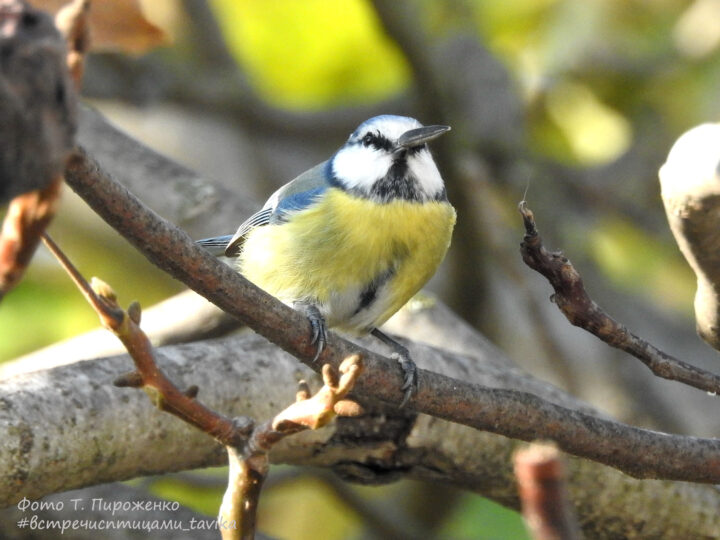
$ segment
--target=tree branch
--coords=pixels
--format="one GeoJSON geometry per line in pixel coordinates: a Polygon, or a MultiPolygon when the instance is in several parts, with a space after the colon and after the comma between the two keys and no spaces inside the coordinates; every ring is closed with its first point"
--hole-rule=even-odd
{"type": "Polygon", "coordinates": [[[582,279],[568,259],[558,252],[551,253],[545,249],[536,227],[532,211],[528,209],[526,204],[523,200],[519,205],[526,231],[521,247],[523,259],[527,265],[547,278],[555,292],[551,299],[571,323],[591,333],[611,346],[627,352],[642,361],[656,375],[663,378],[677,381],[708,392],[714,395],[720,393],[720,376],[711,373],[675,358],[660,350],[631,332],[627,328],[610,317],[591,299],[585,290],[582,279]]]}
{"type": "Polygon", "coordinates": [[[306,382],[301,380],[295,403],[286,408],[271,421],[257,426],[252,420],[245,418],[230,419],[202,405],[196,398],[199,388],[193,385],[183,392],[158,368],[150,341],[140,328],[141,310],[139,303],[133,302],[126,312],[119,307],[115,293],[109,285],[94,277],[91,286],[55,242],[45,233],[43,240],[99,316],[102,324],[119,338],[132,358],[136,369],[116,379],[115,386],[142,388],[157,408],[170,413],[214,438],[226,447],[230,466],[228,484],[220,509],[218,521],[223,540],[254,539],[256,530],[256,514],[262,485],[269,469],[268,451],[285,437],[309,429],[317,429],[326,425],[338,414],[358,416],[363,410],[357,404],[345,398],[352,388],[362,370],[361,358],[356,355],[346,358],[339,367],[341,377],[327,364],[322,369],[324,385],[312,398],[306,382]]]}
{"type": "MultiPolygon", "coordinates": [[[[720,440],[668,436],[619,424],[557,406],[530,394],[483,387],[420,369],[418,391],[409,404],[411,409],[473,427],[528,441],[540,438],[552,438],[564,451],[616,467],[636,477],[673,479],[700,482],[720,482],[720,440]]],[[[65,180],[97,213],[131,242],[151,261],[226,311],[236,316],[257,332],[312,367],[315,351],[307,318],[281,303],[199,248],[181,231],[149,210],[125,189],[110,179],[81,151],[77,151],[69,161],[65,180]]],[[[399,403],[402,398],[401,386],[402,374],[397,364],[330,334],[327,347],[319,360],[337,367],[343,358],[355,353],[362,354],[367,370],[356,386],[359,394],[387,403],[399,403]]]]}
{"type": "MultiPolygon", "coordinates": [[[[202,433],[153,408],[144,395],[110,385],[119,372],[127,371],[133,365],[126,354],[24,375],[0,381],[0,507],[26,497],[34,500],[46,494],[90,484],[226,463],[224,448],[202,433]]],[[[487,496],[507,506],[519,508],[510,458],[517,443],[509,439],[424,415],[413,418],[388,408],[378,412],[367,406],[368,416],[339,420],[323,430],[302,432],[285,440],[270,452],[271,461],[329,468],[377,483],[392,481],[401,476],[453,484],[487,496]]],[[[653,480],[636,480],[611,468],[585,460],[568,458],[568,480],[571,498],[587,535],[596,538],[622,537],[633,531],[649,537],[685,538],[712,534],[720,528],[720,494],[713,486],[653,480]]],[[[293,401],[297,380],[303,378],[319,389],[318,376],[260,336],[248,335],[157,349],[158,365],[181,388],[197,384],[204,405],[232,417],[272,418],[279,404],[293,401]]],[[[516,370],[500,369],[495,362],[449,354],[419,344],[408,344],[418,366],[500,389],[532,390],[546,400],[594,413],[575,398],[516,370]]],[[[651,433],[655,438],[666,438],[679,449],[674,460],[696,461],[691,439],[651,433]]],[[[625,437],[625,426],[617,425],[617,446],[627,446],[626,452],[641,456],[647,449],[625,437]]],[[[500,393],[490,408],[503,409],[506,405],[500,393]]],[[[511,416],[495,418],[497,425],[516,422],[511,416]]],[[[516,413],[519,418],[532,414],[532,405],[516,413]]],[[[609,436],[600,429],[598,438],[609,436]]]]}

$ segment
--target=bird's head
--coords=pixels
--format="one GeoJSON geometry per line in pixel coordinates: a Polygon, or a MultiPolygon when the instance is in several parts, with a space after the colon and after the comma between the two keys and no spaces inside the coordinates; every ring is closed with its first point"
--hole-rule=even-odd
{"type": "Polygon", "coordinates": [[[398,199],[421,202],[432,200],[446,200],[445,187],[441,176],[426,144],[449,130],[449,126],[423,126],[413,118],[390,115],[372,117],[360,125],[328,163],[328,172],[335,185],[353,194],[383,202],[398,199]]]}

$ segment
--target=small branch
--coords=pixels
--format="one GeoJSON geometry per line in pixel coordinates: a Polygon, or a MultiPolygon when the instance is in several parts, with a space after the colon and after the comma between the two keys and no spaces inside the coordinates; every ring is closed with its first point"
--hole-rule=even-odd
{"type": "MultiPolygon", "coordinates": [[[[673,479],[709,483],[720,483],[720,440],[668,435],[621,424],[595,415],[563,407],[529,393],[474,384],[470,381],[420,369],[418,391],[408,405],[408,409],[522,440],[553,439],[563,451],[610,465],[636,477],[673,479]]],[[[145,207],[139,200],[110,178],[80,150],[69,159],[65,181],[104,219],[134,245],[152,262],[245,323],[264,337],[300,359],[313,369],[319,369],[313,361],[315,348],[310,339],[310,327],[306,318],[253,285],[228,266],[218,261],[193,243],[187,235],[145,207]]],[[[322,362],[337,365],[348,355],[361,352],[365,370],[356,387],[357,392],[385,403],[398,403],[402,398],[401,386],[402,374],[397,363],[352,344],[330,332],[327,346],[322,355],[322,362]]]]}
{"type": "Polygon", "coordinates": [[[269,452],[274,445],[287,436],[309,429],[317,429],[326,425],[338,414],[347,415],[360,413],[359,406],[355,404],[355,410],[349,414],[348,401],[344,399],[355,383],[362,370],[362,363],[359,355],[352,355],[345,359],[340,366],[340,378],[330,365],[324,365],[322,370],[324,385],[314,396],[310,397],[306,382],[301,381],[296,401],[272,419],[254,428],[242,447],[227,447],[230,464],[228,486],[222,502],[218,519],[224,540],[253,539],[256,528],[256,514],[260,493],[269,468],[269,452]]]}
{"type": "Polygon", "coordinates": [[[55,257],[86,299],[95,310],[101,318],[102,325],[107,328],[112,325],[121,325],[124,314],[120,308],[116,308],[104,301],[102,297],[98,295],[61,249],[47,233],[43,233],[42,238],[45,245],[48,249],[55,257]]]}
{"type": "Polygon", "coordinates": [[[206,433],[225,445],[230,463],[228,488],[223,499],[218,519],[223,540],[250,539],[255,538],[257,505],[263,482],[269,468],[268,452],[277,442],[290,435],[309,429],[317,429],[326,425],[338,414],[348,415],[361,413],[360,406],[344,398],[353,387],[362,370],[362,363],[358,355],[348,356],[339,367],[340,377],[328,363],[322,369],[324,385],[318,393],[311,397],[306,383],[302,380],[295,402],[270,421],[256,427],[253,421],[244,417],[232,420],[209,409],[195,400],[198,390],[197,385],[181,391],[162,373],[155,360],[152,346],[140,326],[141,310],[138,303],[132,303],[126,312],[119,307],[115,294],[110,286],[95,277],[89,284],[55,242],[45,234],[43,240],[98,314],[103,326],[114,333],[123,343],[138,369],[115,379],[115,386],[142,388],[159,409],[172,414],[206,433]]]}
{"type": "Polygon", "coordinates": [[[626,327],[609,316],[591,299],[585,290],[581,276],[566,257],[558,252],[549,252],[545,249],[536,227],[533,214],[523,200],[518,207],[523,219],[526,231],[521,247],[521,252],[524,262],[531,268],[546,277],[555,291],[552,300],[571,323],[591,333],[608,344],[629,353],[639,359],[657,376],[682,383],[715,394],[720,393],[720,376],[711,373],[675,358],[660,350],[629,331],[626,327]]]}
{"type": "Polygon", "coordinates": [[[517,451],[514,456],[514,467],[522,508],[523,516],[534,540],[578,540],[580,536],[579,526],[570,505],[565,483],[565,468],[557,447],[551,443],[534,443],[528,447],[517,451]]]}
{"type": "Polygon", "coordinates": [[[119,307],[115,294],[111,287],[97,278],[93,278],[91,286],[49,236],[45,235],[43,239],[50,250],[57,258],[99,316],[102,325],[113,333],[120,339],[135,363],[137,371],[128,373],[115,380],[116,385],[143,388],[157,407],[162,410],[170,413],[210,435],[226,446],[240,444],[245,434],[237,430],[233,421],[205,407],[195,400],[196,386],[182,392],[157,368],[152,346],[144,333],[139,327],[141,313],[139,304],[133,302],[126,313],[119,307]]]}

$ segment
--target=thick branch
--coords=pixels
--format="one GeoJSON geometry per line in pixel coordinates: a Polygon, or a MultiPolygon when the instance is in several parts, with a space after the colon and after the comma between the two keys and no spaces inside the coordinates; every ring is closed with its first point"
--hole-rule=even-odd
{"type": "MultiPolygon", "coordinates": [[[[706,482],[720,482],[720,441],[705,439],[666,436],[635,428],[619,429],[618,424],[557,406],[530,394],[483,387],[420,369],[418,392],[409,405],[413,410],[473,427],[524,440],[547,438],[555,440],[564,451],[616,467],[635,476],[706,482]]],[[[311,331],[307,319],[270,296],[195,245],[187,235],[150,211],[124,188],[105,176],[82,151],[77,151],[69,161],[65,180],[95,211],[129,240],[152,262],[182,281],[226,311],[236,316],[257,332],[312,367],[315,349],[310,340],[311,331]]],[[[356,388],[360,394],[388,403],[400,403],[402,374],[396,363],[353,345],[331,333],[319,363],[329,363],[337,367],[344,357],[360,352],[365,361],[366,371],[356,388]]]]}
{"type": "Polygon", "coordinates": [[[533,214],[522,201],[519,206],[526,230],[521,249],[523,259],[527,265],[547,278],[555,291],[552,300],[571,323],[591,333],[610,345],[631,354],[647,365],[653,373],[660,377],[677,381],[714,394],[720,393],[720,376],[711,373],[675,358],[637,336],[604,312],[589,296],[585,290],[582,279],[568,259],[558,252],[551,253],[545,249],[536,227],[533,214]]]}
{"type": "MultiPolygon", "coordinates": [[[[19,376],[0,384],[0,502],[8,505],[24,496],[34,499],[53,492],[89,484],[224,463],[225,449],[202,433],[153,408],[143,394],[110,385],[118,373],[132,368],[131,360],[125,355],[19,376]]],[[[519,508],[510,459],[515,444],[512,440],[423,415],[415,419],[396,415],[389,409],[380,414],[339,421],[320,431],[308,431],[286,439],[271,452],[271,461],[340,468],[345,472],[362,473],[376,482],[393,480],[399,475],[454,484],[475,491],[511,507],[519,508]]],[[[649,537],[687,538],[713,534],[720,526],[720,494],[711,486],[652,480],[637,481],[615,470],[586,460],[568,459],[570,495],[584,529],[602,531],[591,535],[596,538],[622,537],[632,530],[649,537]]],[[[196,384],[200,387],[199,397],[208,407],[233,417],[272,418],[279,404],[293,401],[297,379],[306,378],[314,389],[321,386],[312,372],[259,336],[248,335],[187,345],[161,348],[157,351],[160,368],[181,387],[196,384]]],[[[498,369],[495,363],[445,353],[418,345],[409,346],[418,365],[490,386],[531,390],[554,403],[576,408],[582,407],[577,400],[524,374],[498,369]]],[[[598,438],[613,436],[639,458],[647,449],[626,436],[626,425],[611,423],[618,429],[614,435],[598,430],[598,438]]],[[[667,438],[686,462],[694,461],[692,440],[649,433],[654,438],[667,438]]],[[[513,407],[497,392],[495,402],[481,404],[496,410],[513,407]]],[[[494,421],[499,425],[516,422],[499,414],[494,421]]],[[[532,403],[517,415],[532,414],[532,403]]]]}

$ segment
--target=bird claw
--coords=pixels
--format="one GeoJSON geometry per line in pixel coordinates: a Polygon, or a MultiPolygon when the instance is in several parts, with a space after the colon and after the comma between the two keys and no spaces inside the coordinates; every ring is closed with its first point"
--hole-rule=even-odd
{"type": "Polygon", "coordinates": [[[320,311],[316,305],[302,302],[298,302],[294,304],[295,309],[302,312],[309,320],[311,327],[311,339],[310,344],[317,345],[317,349],[313,359],[313,363],[317,361],[325,347],[327,343],[327,330],[325,321],[320,311]]]}
{"type": "Polygon", "coordinates": [[[403,354],[395,352],[390,357],[398,361],[403,372],[403,384],[400,389],[404,391],[403,398],[398,408],[403,408],[409,401],[417,391],[418,387],[417,366],[408,354],[403,354]]]}
{"type": "Polygon", "coordinates": [[[404,391],[403,398],[398,408],[403,408],[413,396],[417,392],[418,386],[417,366],[411,358],[408,349],[400,343],[377,328],[373,328],[370,333],[395,351],[390,357],[398,361],[403,372],[403,383],[400,389],[404,391]]]}
{"type": "Polygon", "coordinates": [[[313,358],[313,363],[316,362],[324,349],[327,342],[327,334],[325,322],[321,316],[316,317],[308,316],[311,325],[312,331],[311,344],[317,344],[317,348],[315,356],[313,358]]]}

